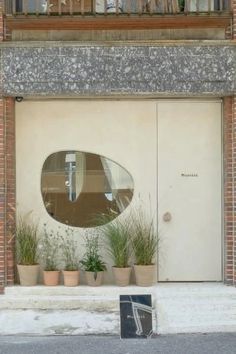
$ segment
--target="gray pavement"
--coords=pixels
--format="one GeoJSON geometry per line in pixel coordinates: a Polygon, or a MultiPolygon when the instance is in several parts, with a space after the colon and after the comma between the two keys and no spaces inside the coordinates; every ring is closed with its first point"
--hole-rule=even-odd
{"type": "Polygon", "coordinates": [[[128,339],[122,340],[114,336],[69,336],[38,337],[20,336],[0,336],[0,354],[90,354],[155,354],[159,353],[164,354],[216,354],[232,354],[236,353],[236,333],[223,333],[219,334],[199,334],[177,335],[167,335],[157,336],[151,339],[146,340],[142,339],[128,339]]]}

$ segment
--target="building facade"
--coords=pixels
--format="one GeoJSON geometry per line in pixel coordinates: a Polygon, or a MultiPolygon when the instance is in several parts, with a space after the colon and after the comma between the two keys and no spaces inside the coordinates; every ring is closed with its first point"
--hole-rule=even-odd
{"type": "MultiPolygon", "coordinates": [[[[26,213],[32,210],[41,222],[56,230],[58,225],[75,227],[80,243],[85,232],[94,233],[89,217],[93,214],[105,210],[108,205],[118,213],[129,213],[129,204],[141,197],[145,207],[154,211],[161,239],[161,245],[158,260],[157,281],[220,281],[234,285],[236,278],[235,239],[235,126],[236,122],[235,99],[235,30],[236,1],[67,1],[30,1],[1,1],[1,62],[0,197],[0,291],[15,282],[14,245],[14,234],[16,211],[26,213]],[[59,172],[63,164],[66,177],[66,185],[59,172]],[[71,172],[78,165],[75,183],[71,172]]],[[[107,282],[112,280],[108,273],[107,282]]]]}

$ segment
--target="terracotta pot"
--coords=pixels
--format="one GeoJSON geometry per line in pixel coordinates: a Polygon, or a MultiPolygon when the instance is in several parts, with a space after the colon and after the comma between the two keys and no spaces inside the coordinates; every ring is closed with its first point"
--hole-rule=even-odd
{"type": "Polygon", "coordinates": [[[136,282],[136,285],[141,286],[150,286],[154,285],[155,279],[155,275],[156,265],[134,265],[134,269],[136,282]]]}
{"type": "Polygon", "coordinates": [[[20,285],[25,286],[34,286],[36,285],[38,281],[39,271],[39,265],[19,265],[18,263],[17,267],[19,275],[20,285]]]}
{"type": "Polygon", "coordinates": [[[103,276],[104,272],[103,271],[99,272],[98,271],[96,277],[94,272],[90,272],[86,271],[85,274],[86,280],[88,285],[91,286],[100,286],[102,284],[103,280],[103,276]]]}
{"type": "Polygon", "coordinates": [[[63,273],[64,281],[64,285],[70,287],[74,286],[78,286],[79,282],[79,270],[71,271],[65,271],[64,269],[63,273]]]}
{"type": "Polygon", "coordinates": [[[116,285],[121,286],[128,286],[130,282],[131,267],[120,268],[116,267],[112,267],[113,272],[115,280],[116,285]]]}
{"type": "Polygon", "coordinates": [[[59,279],[60,271],[45,271],[45,269],[43,273],[44,285],[49,286],[55,286],[59,284],[59,279]]]}

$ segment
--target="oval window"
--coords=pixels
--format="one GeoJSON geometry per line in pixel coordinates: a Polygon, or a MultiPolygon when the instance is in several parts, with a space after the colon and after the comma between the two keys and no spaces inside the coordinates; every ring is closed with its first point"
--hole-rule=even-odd
{"type": "Polygon", "coordinates": [[[72,226],[81,227],[92,227],[96,226],[96,217],[100,214],[109,214],[117,217],[131,202],[133,195],[134,185],[132,177],[126,169],[108,158],[95,154],[77,151],[62,151],[51,154],[46,160],[43,166],[41,180],[41,191],[45,207],[49,215],[61,223],[72,226]]]}

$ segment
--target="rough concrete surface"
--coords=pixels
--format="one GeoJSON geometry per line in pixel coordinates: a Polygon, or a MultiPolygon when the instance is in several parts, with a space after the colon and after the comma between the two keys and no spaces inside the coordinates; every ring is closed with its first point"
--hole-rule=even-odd
{"type": "Polygon", "coordinates": [[[153,331],[158,334],[191,333],[207,333],[236,332],[236,288],[219,283],[158,283],[154,286],[147,288],[132,286],[125,287],[107,286],[96,288],[81,285],[72,289],[61,286],[52,288],[43,286],[29,287],[14,286],[5,289],[5,295],[0,296],[0,334],[5,335],[9,334],[56,335],[72,335],[100,334],[119,335],[120,329],[119,306],[119,294],[151,294],[153,310],[153,331]]]}
{"type": "Polygon", "coordinates": [[[163,354],[232,354],[236,353],[236,333],[220,333],[222,334],[170,335],[158,336],[148,340],[140,339],[130,339],[122,340],[117,337],[105,336],[107,337],[87,336],[63,337],[64,336],[52,337],[24,337],[20,336],[10,337],[0,337],[0,354],[39,354],[43,353],[48,354],[93,354],[97,353],[110,354],[163,354]]]}
{"type": "Polygon", "coordinates": [[[236,89],[236,76],[235,63],[236,51],[235,46],[214,44],[209,45],[199,42],[195,44],[161,45],[122,44],[117,45],[111,44],[77,44],[73,42],[29,42],[14,42],[0,46],[1,58],[2,85],[1,90],[3,95],[10,96],[77,96],[144,95],[155,95],[159,94],[178,95],[228,95],[234,93],[236,89]]]}

